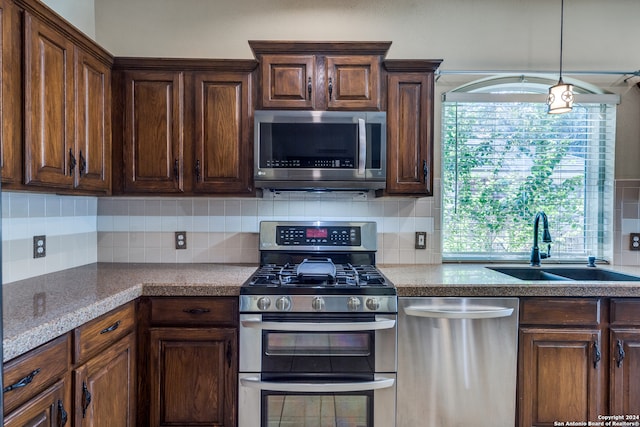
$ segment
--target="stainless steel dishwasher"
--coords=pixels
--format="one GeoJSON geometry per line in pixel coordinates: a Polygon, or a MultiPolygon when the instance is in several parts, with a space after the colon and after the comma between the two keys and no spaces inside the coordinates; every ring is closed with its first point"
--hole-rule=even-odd
{"type": "Polygon", "coordinates": [[[513,427],[515,423],[518,305],[518,298],[426,298],[400,297],[398,303],[397,427],[466,427],[474,425],[490,425],[494,427],[513,427]]]}

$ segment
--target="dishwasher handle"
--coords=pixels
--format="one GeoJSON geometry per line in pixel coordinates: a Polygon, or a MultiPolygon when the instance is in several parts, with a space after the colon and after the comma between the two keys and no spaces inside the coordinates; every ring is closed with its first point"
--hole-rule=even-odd
{"type": "Polygon", "coordinates": [[[511,316],[514,310],[514,308],[478,305],[455,305],[440,304],[436,305],[418,305],[405,307],[404,312],[409,316],[432,318],[451,319],[487,319],[507,317],[511,316]]]}

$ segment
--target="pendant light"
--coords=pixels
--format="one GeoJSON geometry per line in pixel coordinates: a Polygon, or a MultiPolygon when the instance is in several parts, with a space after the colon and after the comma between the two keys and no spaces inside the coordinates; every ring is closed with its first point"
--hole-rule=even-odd
{"type": "Polygon", "coordinates": [[[548,113],[552,114],[556,114],[568,112],[572,110],[574,100],[573,87],[571,84],[567,84],[563,82],[562,75],[563,51],[563,36],[564,14],[564,0],[561,0],[561,15],[560,38],[560,57],[559,80],[557,84],[549,88],[549,92],[547,100],[548,108],[548,113]]]}

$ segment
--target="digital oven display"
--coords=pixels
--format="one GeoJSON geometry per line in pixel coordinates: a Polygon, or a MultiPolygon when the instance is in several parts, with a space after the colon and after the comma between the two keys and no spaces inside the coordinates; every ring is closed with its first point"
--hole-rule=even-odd
{"type": "Polygon", "coordinates": [[[328,236],[328,229],[326,228],[307,228],[306,233],[306,237],[309,238],[327,238],[328,236]]]}

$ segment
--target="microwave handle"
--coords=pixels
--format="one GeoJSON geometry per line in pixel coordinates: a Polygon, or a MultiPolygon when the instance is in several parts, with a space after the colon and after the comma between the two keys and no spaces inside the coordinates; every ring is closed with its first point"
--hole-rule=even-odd
{"type": "Polygon", "coordinates": [[[366,145],[367,141],[366,128],[365,120],[361,118],[358,119],[359,138],[359,142],[358,149],[359,153],[358,168],[358,174],[363,176],[365,172],[366,162],[366,145]]]}

